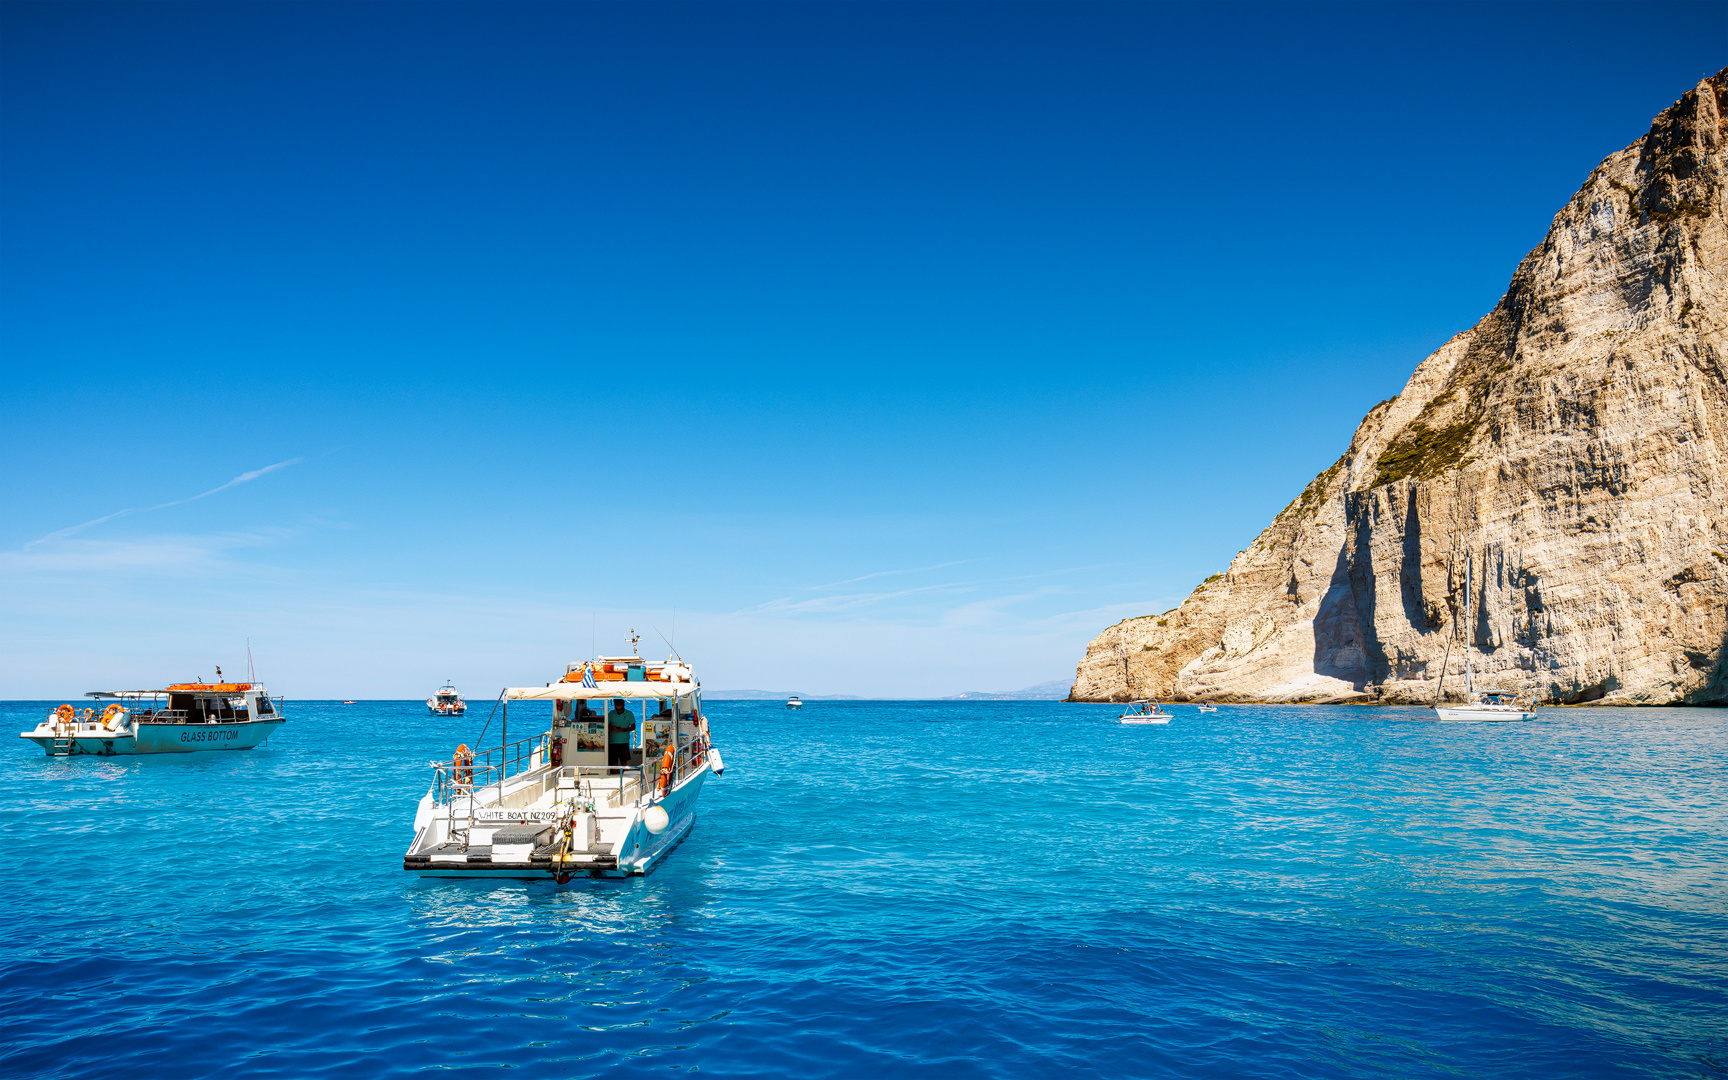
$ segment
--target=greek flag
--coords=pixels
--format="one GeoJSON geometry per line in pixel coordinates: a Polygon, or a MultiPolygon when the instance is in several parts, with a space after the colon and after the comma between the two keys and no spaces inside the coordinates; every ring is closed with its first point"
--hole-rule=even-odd
{"type": "Polygon", "coordinates": [[[596,688],[597,684],[593,672],[592,663],[587,663],[584,667],[584,672],[582,681],[582,685],[586,688],[596,688]]]}

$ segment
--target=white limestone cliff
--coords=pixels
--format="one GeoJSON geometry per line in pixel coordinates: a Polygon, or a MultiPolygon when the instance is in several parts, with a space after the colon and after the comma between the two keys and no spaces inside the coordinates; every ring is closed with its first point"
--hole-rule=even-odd
{"type": "Polygon", "coordinates": [[[1728,307],[1728,68],[1661,112],[1646,136],[1602,162],[1556,218],[1543,243],[1523,259],[1499,305],[1420,364],[1399,396],[1370,409],[1342,458],[1313,481],[1230,566],[1165,614],[1127,620],[1100,633],[1079,665],[1070,699],[1430,703],[1445,665],[1447,698],[1457,698],[1466,641],[1481,690],[1515,690],[1546,702],[1619,704],[1728,703],[1728,391],[1723,344],[1728,307]],[[1474,562],[1473,617],[1463,627],[1465,558],[1474,562]]]}

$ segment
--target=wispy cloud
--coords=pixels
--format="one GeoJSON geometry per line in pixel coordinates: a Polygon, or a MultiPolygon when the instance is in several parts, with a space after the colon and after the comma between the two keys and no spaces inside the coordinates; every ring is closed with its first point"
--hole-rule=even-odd
{"type": "Polygon", "coordinates": [[[124,516],[170,508],[206,498],[279,470],[302,462],[304,458],[293,458],[243,473],[216,487],[195,495],[142,508],[128,508],[76,525],[52,532],[24,544],[22,550],[26,552],[40,545],[69,537],[83,530],[124,516]]]}
{"type": "Polygon", "coordinates": [[[853,578],[835,582],[806,587],[811,590],[827,589],[860,582],[880,577],[931,571],[960,565],[973,560],[957,560],[920,568],[899,569],[879,571],[853,578]]]}

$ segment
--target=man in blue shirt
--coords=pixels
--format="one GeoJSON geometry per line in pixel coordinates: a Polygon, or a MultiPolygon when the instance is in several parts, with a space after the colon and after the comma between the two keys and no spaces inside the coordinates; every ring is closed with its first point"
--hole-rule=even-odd
{"type": "Polygon", "coordinates": [[[624,699],[616,699],[612,700],[612,707],[607,716],[608,736],[609,766],[628,766],[630,762],[630,741],[636,725],[634,716],[626,706],[624,699]]]}

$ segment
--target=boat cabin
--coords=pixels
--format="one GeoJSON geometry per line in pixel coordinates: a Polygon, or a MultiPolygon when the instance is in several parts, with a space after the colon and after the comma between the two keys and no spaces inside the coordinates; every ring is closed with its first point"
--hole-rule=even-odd
{"type": "Polygon", "coordinates": [[[135,721],[143,723],[181,723],[185,724],[234,723],[277,718],[280,714],[279,704],[272,700],[263,686],[250,683],[187,683],[171,685],[161,690],[143,691],[91,692],[86,696],[99,699],[113,699],[127,703],[135,721]]]}

